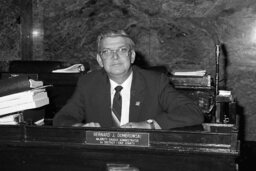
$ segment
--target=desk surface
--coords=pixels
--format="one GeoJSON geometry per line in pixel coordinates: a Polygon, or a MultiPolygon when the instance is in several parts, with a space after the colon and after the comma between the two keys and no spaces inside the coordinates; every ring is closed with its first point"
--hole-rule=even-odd
{"type": "Polygon", "coordinates": [[[163,170],[180,170],[219,170],[236,170],[237,165],[236,160],[239,154],[239,142],[237,138],[237,129],[233,127],[224,128],[224,129],[214,128],[210,130],[196,131],[171,130],[151,131],[147,130],[117,129],[58,128],[54,127],[39,127],[22,125],[24,126],[0,126],[0,170],[81,170],[106,170],[107,164],[111,163],[128,164],[142,170],[163,170]],[[143,141],[138,139],[138,135],[143,136],[145,135],[148,139],[148,144],[131,143],[119,145],[111,145],[111,141],[108,136],[110,132],[112,137],[114,135],[122,135],[123,141],[143,141]],[[99,142],[91,141],[91,138],[103,138],[109,139],[105,139],[107,143],[100,144],[99,142]],[[129,137],[123,138],[128,135],[129,137]]]}

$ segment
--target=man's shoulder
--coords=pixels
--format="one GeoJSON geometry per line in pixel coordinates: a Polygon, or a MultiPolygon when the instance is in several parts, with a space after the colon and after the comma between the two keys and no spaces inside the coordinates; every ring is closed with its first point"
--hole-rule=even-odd
{"type": "Polygon", "coordinates": [[[167,76],[167,72],[166,69],[162,68],[159,69],[158,67],[152,67],[142,68],[137,66],[133,66],[134,69],[133,69],[135,73],[141,74],[142,76],[149,77],[158,77],[163,74],[165,75],[166,74],[167,76]]]}
{"type": "Polygon", "coordinates": [[[106,77],[106,75],[102,69],[98,69],[91,71],[87,73],[81,77],[80,78],[80,82],[91,82],[95,81],[100,80],[106,77]]]}

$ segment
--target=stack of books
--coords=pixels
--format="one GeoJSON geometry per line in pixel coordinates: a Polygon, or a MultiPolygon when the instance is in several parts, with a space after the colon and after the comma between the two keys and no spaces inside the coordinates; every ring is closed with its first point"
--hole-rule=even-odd
{"type": "Polygon", "coordinates": [[[38,81],[32,80],[22,76],[23,77],[16,77],[8,79],[2,80],[0,80],[0,124],[17,124],[19,120],[20,113],[25,110],[38,108],[46,105],[49,104],[49,99],[46,91],[42,81],[38,81]]]}
{"type": "Polygon", "coordinates": [[[170,78],[171,81],[175,87],[195,87],[211,87],[211,76],[206,74],[206,71],[204,70],[198,70],[196,71],[174,71],[170,74],[172,74],[170,78]]]}

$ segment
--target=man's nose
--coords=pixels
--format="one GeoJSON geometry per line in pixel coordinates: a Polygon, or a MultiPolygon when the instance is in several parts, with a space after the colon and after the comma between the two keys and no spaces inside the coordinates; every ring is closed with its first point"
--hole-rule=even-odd
{"type": "Polygon", "coordinates": [[[113,56],[111,56],[115,59],[118,59],[119,57],[118,53],[116,52],[118,51],[113,51],[113,56]]]}

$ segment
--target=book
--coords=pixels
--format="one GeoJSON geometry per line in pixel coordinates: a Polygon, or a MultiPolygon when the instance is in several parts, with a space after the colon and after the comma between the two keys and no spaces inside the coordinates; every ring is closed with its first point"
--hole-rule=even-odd
{"type": "Polygon", "coordinates": [[[38,99],[47,98],[47,92],[45,91],[28,91],[21,93],[17,93],[16,95],[18,94],[18,96],[16,96],[14,95],[16,94],[8,95],[10,97],[4,97],[5,100],[2,100],[0,96],[0,109],[3,108],[9,107],[15,105],[24,104],[22,103],[32,102],[38,99]],[[24,96],[19,96],[22,94],[24,96]]]}
{"type": "Polygon", "coordinates": [[[12,78],[4,79],[0,80],[0,97],[3,96],[20,92],[34,88],[38,87],[43,86],[43,82],[41,81],[36,81],[32,79],[29,79],[27,76],[23,75],[22,76],[10,77],[12,78]]]}
{"type": "Polygon", "coordinates": [[[201,77],[206,75],[206,70],[197,70],[195,71],[173,71],[170,73],[174,76],[184,76],[197,77],[201,77]]]}
{"type": "Polygon", "coordinates": [[[30,109],[38,108],[46,105],[49,104],[49,99],[48,97],[44,97],[44,98],[37,99],[33,101],[29,102],[25,102],[21,104],[17,104],[17,105],[14,104],[11,106],[0,108],[0,116],[3,115],[10,113],[12,113],[25,110],[30,109]]]}
{"type": "Polygon", "coordinates": [[[29,101],[35,98],[33,97],[36,96],[36,95],[41,93],[44,92],[46,93],[46,90],[43,88],[36,88],[34,89],[33,89],[21,92],[8,95],[0,97],[0,103],[5,103],[3,102],[10,101],[19,100],[21,99],[25,101],[29,101]]]}
{"type": "Polygon", "coordinates": [[[18,125],[20,123],[16,121],[7,121],[5,122],[0,122],[0,125],[18,125]]]}
{"type": "Polygon", "coordinates": [[[83,64],[75,64],[71,66],[66,68],[53,70],[52,73],[79,73],[85,71],[85,68],[83,64]]]}
{"type": "Polygon", "coordinates": [[[170,79],[174,86],[183,86],[200,87],[210,87],[211,85],[211,76],[209,75],[205,75],[207,76],[197,77],[180,76],[171,76],[170,79]]]}
{"type": "Polygon", "coordinates": [[[19,113],[13,113],[15,114],[11,114],[0,116],[0,125],[14,125],[18,124],[20,115],[19,113]]]}

